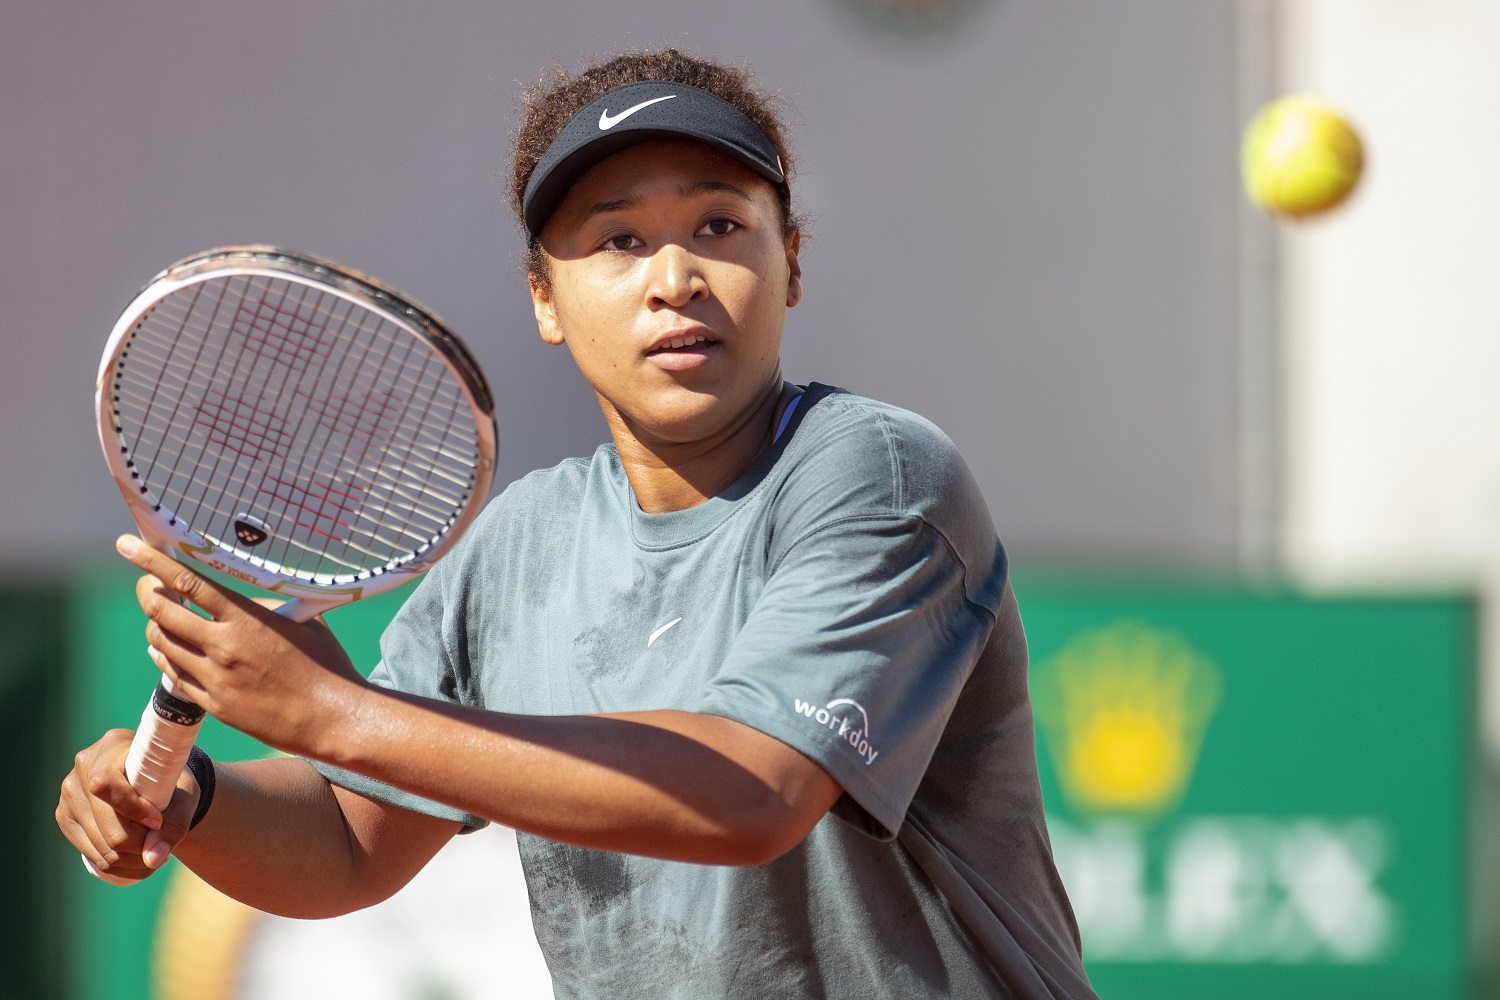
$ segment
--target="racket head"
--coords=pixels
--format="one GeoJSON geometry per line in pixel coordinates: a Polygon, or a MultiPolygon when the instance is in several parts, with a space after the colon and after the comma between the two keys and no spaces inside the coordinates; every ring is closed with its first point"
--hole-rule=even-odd
{"type": "Polygon", "coordinates": [[[268,245],[229,246],[188,257],[163,271],[130,302],[113,328],[101,360],[95,395],[101,446],[118,485],[146,541],[274,593],[327,607],[388,590],[420,575],[454,543],[483,505],[493,478],[497,438],[492,392],[467,348],[431,311],[366,275],[321,258],[268,245]]]}

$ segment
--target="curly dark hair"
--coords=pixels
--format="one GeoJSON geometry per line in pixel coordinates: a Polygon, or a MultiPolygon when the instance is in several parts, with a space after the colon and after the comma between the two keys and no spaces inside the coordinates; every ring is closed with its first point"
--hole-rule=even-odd
{"type": "MultiPolygon", "coordinates": [[[[590,65],[576,75],[556,66],[523,93],[520,107],[522,123],[513,138],[513,163],[510,196],[511,206],[524,231],[522,199],[531,174],[554,139],[577,111],[612,88],[633,82],[660,81],[689,85],[716,95],[744,114],[767,135],[780,158],[786,181],[776,186],[784,235],[802,229],[802,221],[793,210],[789,185],[795,165],[787,140],[784,116],[788,107],[780,97],[757,88],[750,69],[701,59],[670,48],[653,51],[633,51],[590,65]]],[[[546,256],[538,239],[528,236],[526,267],[529,274],[546,286],[550,277],[546,256]]]]}

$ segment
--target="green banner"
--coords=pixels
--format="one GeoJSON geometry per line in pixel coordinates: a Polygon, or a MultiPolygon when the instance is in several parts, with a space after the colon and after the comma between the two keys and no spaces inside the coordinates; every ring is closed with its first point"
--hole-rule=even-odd
{"type": "Polygon", "coordinates": [[[63,745],[60,729],[65,703],[64,649],[62,600],[59,591],[31,585],[0,587],[0,748],[12,777],[5,782],[12,816],[16,818],[8,860],[0,871],[0,955],[0,997],[65,998],[68,981],[65,947],[65,920],[60,863],[67,850],[53,821],[60,783],[68,769],[69,750],[63,745]]]}
{"type": "Polygon", "coordinates": [[[1101,995],[1117,1000],[1187,998],[1463,997],[1471,995],[1466,887],[1475,611],[1467,599],[1316,599],[1245,592],[1036,586],[1019,590],[1031,651],[1031,681],[1044,790],[1055,853],[1079,920],[1087,964],[1101,995]]]}

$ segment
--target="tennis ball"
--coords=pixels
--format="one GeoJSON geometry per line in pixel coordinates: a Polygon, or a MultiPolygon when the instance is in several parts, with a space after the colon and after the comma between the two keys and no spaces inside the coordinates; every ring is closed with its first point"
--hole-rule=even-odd
{"type": "Polygon", "coordinates": [[[1241,163],[1244,185],[1252,201],[1272,214],[1295,218],[1307,217],[1329,210],[1347,198],[1359,180],[1363,164],[1362,144],[1354,128],[1331,107],[1314,97],[1296,95],[1274,100],[1257,113],[1247,127],[1242,142],[1241,163]]]}

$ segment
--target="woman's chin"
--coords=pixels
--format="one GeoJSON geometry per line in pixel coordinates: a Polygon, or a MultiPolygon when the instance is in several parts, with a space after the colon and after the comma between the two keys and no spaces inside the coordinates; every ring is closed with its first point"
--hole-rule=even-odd
{"type": "Polygon", "coordinates": [[[740,373],[727,372],[711,358],[709,362],[681,371],[656,370],[629,387],[633,391],[600,396],[608,420],[613,410],[621,427],[647,447],[681,445],[718,440],[743,424],[766,399],[767,390],[761,383],[773,383],[780,390],[776,370],[752,380],[734,376],[740,373]]]}
{"type": "Polygon", "coordinates": [[[710,392],[695,391],[682,386],[664,393],[653,394],[654,398],[642,401],[627,410],[627,422],[636,438],[646,445],[685,445],[715,439],[736,422],[738,408],[725,398],[710,392]]]}

